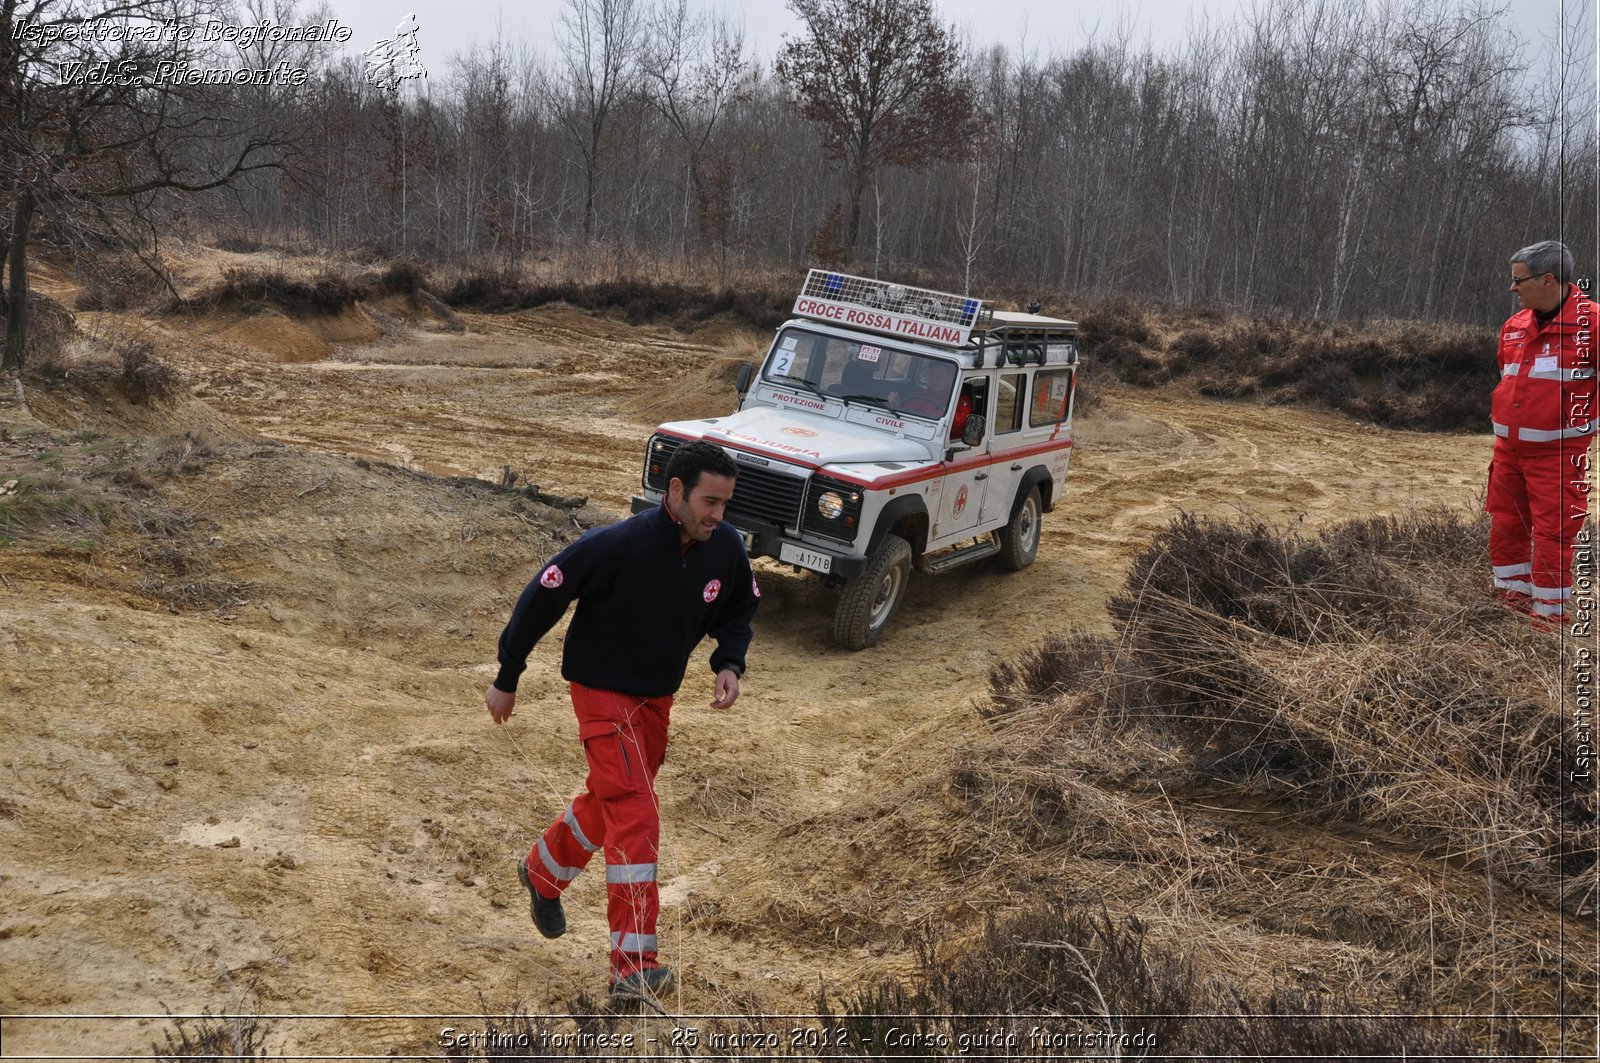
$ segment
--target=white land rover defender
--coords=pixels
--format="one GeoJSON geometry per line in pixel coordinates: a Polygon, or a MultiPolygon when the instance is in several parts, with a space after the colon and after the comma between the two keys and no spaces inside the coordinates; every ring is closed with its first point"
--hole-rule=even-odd
{"type": "Polygon", "coordinates": [[[812,269],[788,321],[779,330],[758,375],[741,366],[738,411],[725,417],[662,424],[648,442],[641,495],[632,500],[636,512],[659,504],[666,488],[663,470],[676,447],[699,438],[718,443],[741,469],[725,518],[744,533],[751,557],[768,556],[819,574],[828,585],[843,588],[832,626],[836,642],[852,651],[876,644],[902,597],[913,566],[930,574],[995,555],[1005,569],[1019,570],[1033,563],[1039,546],[1041,513],[1052,509],[1062,494],[1072,443],[1071,418],[1078,360],[1076,323],[1036,315],[984,310],[980,300],[812,269]]]}

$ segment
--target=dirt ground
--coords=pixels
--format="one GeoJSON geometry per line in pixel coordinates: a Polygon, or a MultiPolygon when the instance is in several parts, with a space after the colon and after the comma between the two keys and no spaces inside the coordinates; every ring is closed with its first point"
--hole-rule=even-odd
{"type": "MultiPolygon", "coordinates": [[[[272,1020],[272,1048],[304,1053],[429,1053],[441,1030],[513,1001],[560,1013],[605,984],[604,876],[590,872],[567,894],[571,932],[551,943],[534,934],[514,868],[585,771],[551,636],[534,653],[511,724],[493,727],[481,699],[511,602],[559,537],[497,496],[402,470],[499,479],[505,466],[549,493],[589,498],[579,521],[623,514],[639,479],[642,445],[656,421],[730,409],[730,365],[755,355],[760,336],[689,336],[617,325],[557,306],[509,316],[464,316],[465,333],[419,326],[299,361],[264,320],[142,319],[138,326],[185,371],[194,398],[154,414],[68,383],[33,392],[42,428],[13,427],[0,445],[0,469],[50,454],[71,469],[126,458],[129,439],[194,431],[194,456],[147,491],[158,531],[112,527],[99,544],[23,543],[0,550],[0,715],[7,737],[0,759],[0,1009],[11,1015],[123,1015],[119,1020],[8,1018],[2,1026],[6,1055],[148,1052],[171,1012],[230,1009],[251,991],[272,1020]]],[[[991,667],[1051,631],[1110,629],[1104,606],[1137,550],[1179,510],[1316,524],[1426,504],[1479,505],[1490,437],[1389,433],[1335,415],[1108,387],[1106,411],[1080,420],[1066,497],[1046,519],[1038,564],[1015,575],[985,565],[914,581],[891,630],[876,649],[849,655],[826,643],[833,594],[786,568],[759,562],[764,596],[743,697],[730,713],[709,710],[711,676],[699,654],[674,710],[671,747],[663,776],[663,955],[683,976],[675,1004],[684,1015],[751,1007],[810,1013],[820,981],[840,987],[911,967],[915,933],[933,919],[975,918],[1006,900],[923,878],[940,842],[941,790],[953,752],[983,729],[975,710],[991,667]],[[886,837],[876,829],[890,808],[919,807],[921,831],[886,837]]]]}

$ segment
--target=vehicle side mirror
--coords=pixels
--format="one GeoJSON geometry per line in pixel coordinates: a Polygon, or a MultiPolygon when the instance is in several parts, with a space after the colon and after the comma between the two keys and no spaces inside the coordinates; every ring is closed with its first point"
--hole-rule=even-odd
{"type": "Polygon", "coordinates": [[[746,393],[748,389],[753,376],[753,367],[751,363],[745,362],[740,364],[736,384],[737,391],[741,397],[746,393]]]}
{"type": "Polygon", "coordinates": [[[986,429],[986,418],[979,414],[973,414],[968,416],[962,432],[961,441],[965,446],[976,446],[982,442],[986,429]]]}

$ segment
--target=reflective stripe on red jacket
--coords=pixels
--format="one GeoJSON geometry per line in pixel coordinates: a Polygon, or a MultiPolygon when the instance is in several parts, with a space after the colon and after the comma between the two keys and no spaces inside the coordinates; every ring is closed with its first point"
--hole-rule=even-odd
{"type": "Polygon", "coordinates": [[[1524,308],[1505,322],[1500,333],[1499,358],[1502,379],[1492,395],[1492,424],[1495,435],[1522,442],[1552,442],[1589,437],[1600,420],[1600,409],[1596,409],[1596,364],[1593,346],[1594,302],[1575,285],[1568,285],[1568,296],[1553,319],[1541,324],[1531,308],[1524,308]]]}

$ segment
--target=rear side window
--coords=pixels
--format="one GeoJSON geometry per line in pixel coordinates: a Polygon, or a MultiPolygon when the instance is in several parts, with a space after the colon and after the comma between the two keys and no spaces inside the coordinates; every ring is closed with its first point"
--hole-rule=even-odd
{"type": "Polygon", "coordinates": [[[1029,427],[1048,426],[1065,420],[1069,412],[1074,370],[1070,368],[1038,370],[1034,375],[1033,394],[1029,415],[1029,427]]]}
{"type": "Polygon", "coordinates": [[[1023,398],[1026,390],[1026,377],[1023,373],[1001,374],[999,381],[996,411],[995,430],[996,434],[1014,431],[1021,427],[1023,398]]]}

